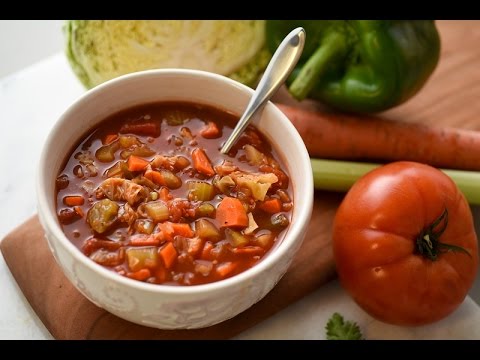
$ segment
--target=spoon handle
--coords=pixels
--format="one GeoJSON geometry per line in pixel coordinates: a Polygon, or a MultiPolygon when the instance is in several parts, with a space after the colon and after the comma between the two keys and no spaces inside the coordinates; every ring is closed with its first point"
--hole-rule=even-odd
{"type": "Polygon", "coordinates": [[[228,153],[232,147],[246,128],[256,112],[263,108],[265,104],[275,93],[286,80],[294,68],[298,61],[303,50],[305,39],[305,32],[303,28],[299,27],[289,33],[278,47],[268,65],[245,111],[234,129],[232,133],[224,144],[220,151],[224,154],[228,153]]]}

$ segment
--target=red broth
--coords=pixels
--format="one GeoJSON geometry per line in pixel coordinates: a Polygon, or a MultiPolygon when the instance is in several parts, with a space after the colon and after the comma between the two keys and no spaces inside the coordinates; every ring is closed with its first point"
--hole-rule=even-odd
{"type": "Polygon", "coordinates": [[[57,178],[57,212],[64,234],[91,260],[123,276],[150,283],[174,285],[195,285],[219,281],[247,270],[260,261],[282,237],[291,220],[292,198],[288,175],[279,161],[277,154],[262,134],[253,125],[248,128],[227,156],[219,151],[238,120],[237,116],[213,107],[183,102],[164,102],[147,104],[124,110],[109,117],[85,136],[70,155],[57,178]]]}

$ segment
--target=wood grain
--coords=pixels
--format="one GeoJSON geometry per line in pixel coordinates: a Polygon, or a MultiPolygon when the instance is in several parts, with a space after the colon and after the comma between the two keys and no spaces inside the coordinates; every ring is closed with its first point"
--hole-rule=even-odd
{"type": "Polygon", "coordinates": [[[442,43],[440,62],[433,74],[424,87],[416,96],[400,106],[381,115],[385,117],[404,121],[419,122],[434,125],[448,126],[476,130],[480,130],[480,46],[480,21],[437,21],[442,43]]]}
{"type": "MultiPolygon", "coordinates": [[[[35,311],[56,339],[210,339],[229,338],[269,317],[316,289],[335,275],[331,245],[331,227],[336,209],[342,198],[342,194],[316,192],[313,215],[305,241],[288,272],[269,295],[251,308],[231,320],[206,329],[182,331],[162,331],[132,324],[116,317],[90,303],[71,285],[58,268],[51,255],[36,217],[29,220],[6,237],[0,245],[6,261],[20,287],[35,311]]],[[[480,46],[480,21],[438,21],[437,25],[442,39],[442,51],[439,65],[426,85],[413,99],[393,110],[386,112],[380,116],[399,120],[480,130],[480,46]]],[[[275,97],[277,102],[295,103],[284,92],[275,97]]],[[[307,101],[302,105],[310,108],[323,109],[318,103],[307,101]]]]}

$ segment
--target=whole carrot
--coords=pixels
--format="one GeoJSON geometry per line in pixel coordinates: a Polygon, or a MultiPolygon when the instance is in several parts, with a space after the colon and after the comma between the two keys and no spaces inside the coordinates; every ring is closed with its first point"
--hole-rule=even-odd
{"type": "Polygon", "coordinates": [[[342,114],[330,114],[306,110],[281,104],[276,104],[284,114],[288,117],[299,132],[305,143],[311,157],[348,160],[369,160],[384,161],[407,160],[425,163],[437,167],[467,170],[480,170],[480,132],[451,128],[426,126],[426,125],[387,120],[374,117],[361,117],[342,114]]]}

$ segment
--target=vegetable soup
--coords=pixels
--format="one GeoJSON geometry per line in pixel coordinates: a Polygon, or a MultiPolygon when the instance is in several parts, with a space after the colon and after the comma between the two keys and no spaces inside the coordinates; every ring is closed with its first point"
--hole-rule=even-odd
{"type": "Polygon", "coordinates": [[[174,285],[196,285],[218,281],[245,271],[260,261],[283,236],[290,222],[293,202],[289,178],[275,151],[264,136],[250,125],[228,155],[221,154],[220,149],[238,120],[237,116],[213,107],[185,102],[162,102],[142,105],[125,110],[108,117],[95,129],[86,134],[70,155],[57,178],[56,185],[57,215],[66,236],[91,260],[123,276],[150,283],[174,285]]]}

